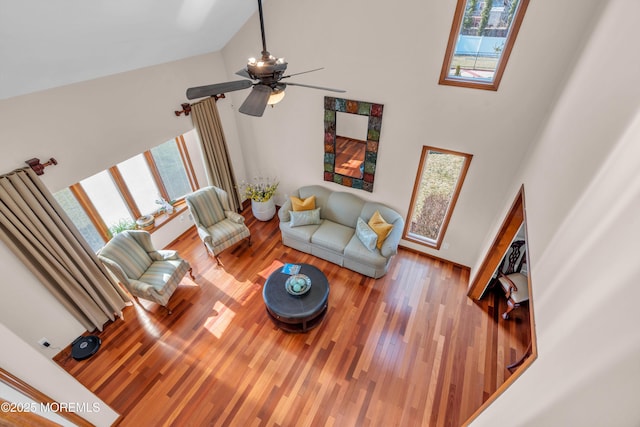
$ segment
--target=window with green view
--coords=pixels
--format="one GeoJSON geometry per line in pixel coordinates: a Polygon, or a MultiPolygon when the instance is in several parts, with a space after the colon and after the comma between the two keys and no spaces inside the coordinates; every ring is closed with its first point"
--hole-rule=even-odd
{"type": "Polygon", "coordinates": [[[440,246],[472,156],[468,154],[454,152],[425,146],[423,148],[420,165],[416,178],[406,229],[403,238],[436,248],[440,246]]]}

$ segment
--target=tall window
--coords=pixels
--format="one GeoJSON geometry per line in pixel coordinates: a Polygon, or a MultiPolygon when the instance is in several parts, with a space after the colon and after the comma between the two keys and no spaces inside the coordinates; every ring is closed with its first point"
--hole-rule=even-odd
{"type": "Polygon", "coordinates": [[[186,145],[183,137],[178,137],[124,161],[115,166],[100,172],[54,194],[54,196],[74,223],[93,250],[97,251],[119,230],[135,227],[135,220],[143,215],[160,215],[162,206],[155,202],[161,198],[167,201],[180,204],[184,196],[197,188],[197,183],[190,160],[186,154],[186,145]]]}
{"type": "Polygon", "coordinates": [[[432,147],[424,146],[422,152],[420,164],[415,183],[409,213],[409,217],[406,223],[403,238],[407,240],[416,242],[439,249],[443,239],[448,223],[471,160],[472,155],[432,147]]]}
{"type": "Polygon", "coordinates": [[[176,199],[190,192],[191,188],[187,174],[185,165],[182,159],[175,141],[169,141],[151,149],[152,156],[170,199],[176,199]]]}
{"type": "Polygon", "coordinates": [[[458,0],[440,78],[440,84],[460,86],[492,90],[497,90],[526,10],[529,0],[458,0]]]}

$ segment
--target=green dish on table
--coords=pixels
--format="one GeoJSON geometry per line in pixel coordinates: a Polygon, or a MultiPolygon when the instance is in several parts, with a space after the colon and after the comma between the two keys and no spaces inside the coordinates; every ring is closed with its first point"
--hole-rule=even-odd
{"type": "Polygon", "coordinates": [[[298,274],[290,276],[285,283],[285,288],[289,294],[297,296],[302,295],[309,291],[311,285],[311,281],[309,277],[303,274],[298,274]]]}

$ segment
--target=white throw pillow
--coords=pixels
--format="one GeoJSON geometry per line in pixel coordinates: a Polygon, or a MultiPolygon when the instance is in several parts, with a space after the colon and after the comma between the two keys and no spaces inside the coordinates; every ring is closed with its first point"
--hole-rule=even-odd
{"type": "Polygon", "coordinates": [[[315,225],[320,224],[320,207],[315,209],[302,211],[289,211],[291,219],[290,222],[290,227],[294,227],[306,225],[315,225]]]}
{"type": "Polygon", "coordinates": [[[359,217],[357,221],[356,230],[356,234],[365,247],[372,252],[376,247],[378,239],[378,235],[369,226],[363,219],[359,217]]]}

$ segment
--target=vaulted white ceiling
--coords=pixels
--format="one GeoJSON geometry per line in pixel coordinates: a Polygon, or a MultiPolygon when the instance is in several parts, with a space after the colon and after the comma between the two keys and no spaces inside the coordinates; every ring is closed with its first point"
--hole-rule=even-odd
{"type": "Polygon", "coordinates": [[[257,10],[257,2],[253,0],[0,0],[0,100],[46,89],[220,50],[257,10]]]}

